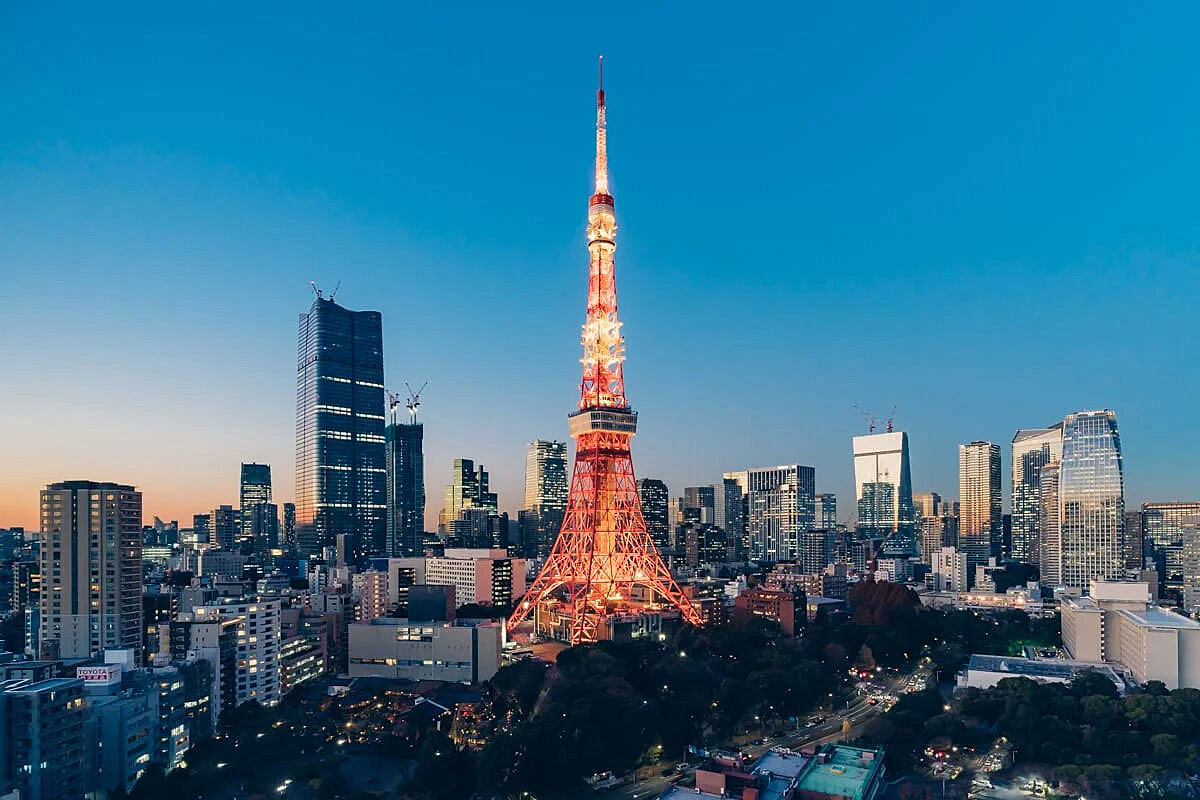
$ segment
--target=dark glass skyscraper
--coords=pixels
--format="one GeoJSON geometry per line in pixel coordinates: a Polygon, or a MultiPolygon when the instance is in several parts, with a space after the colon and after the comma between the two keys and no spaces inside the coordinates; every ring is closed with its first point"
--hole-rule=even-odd
{"type": "Polygon", "coordinates": [[[673,534],[671,522],[668,515],[668,489],[663,481],[651,478],[638,479],[638,491],[643,514],[651,539],[660,550],[669,547],[673,534]]]}
{"type": "Polygon", "coordinates": [[[386,429],[387,487],[387,555],[394,557],[423,555],[425,499],[423,459],[423,425],[419,422],[407,423],[391,422],[386,429]]]}
{"type": "Polygon", "coordinates": [[[318,296],[308,313],[299,316],[296,463],[296,535],[300,555],[319,553],[323,547],[334,546],[337,536],[346,533],[356,556],[386,552],[386,476],[384,390],[381,314],[375,311],[351,311],[330,300],[318,296]]]}

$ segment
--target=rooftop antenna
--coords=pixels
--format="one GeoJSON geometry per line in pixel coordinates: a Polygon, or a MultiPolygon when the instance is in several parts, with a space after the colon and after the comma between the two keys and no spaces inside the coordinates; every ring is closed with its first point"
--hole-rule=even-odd
{"type": "Polygon", "coordinates": [[[419,389],[414,392],[409,384],[406,381],[405,386],[408,391],[408,399],[406,403],[406,407],[410,415],[410,424],[415,424],[420,404],[420,396],[428,384],[427,380],[419,389]]]}

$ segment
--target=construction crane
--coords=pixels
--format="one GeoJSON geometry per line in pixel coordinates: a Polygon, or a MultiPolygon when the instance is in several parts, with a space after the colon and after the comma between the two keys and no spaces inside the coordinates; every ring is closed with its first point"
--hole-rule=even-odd
{"type": "MultiPolygon", "coordinates": [[[[310,286],[314,292],[318,300],[324,299],[322,291],[315,283],[316,282],[310,280],[310,286]]],[[[330,294],[328,298],[329,301],[333,302],[340,285],[340,279],[335,286],[334,290],[330,294]]]]}
{"type": "Polygon", "coordinates": [[[856,404],[852,404],[857,413],[864,418],[868,427],[868,433],[873,433],[877,423],[877,419],[876,415],[866,411],[856,404]]]}
{"type": "Polygon", "coordinates": [[[894,404],[890,414],[884,421],[879,416],[873,413],[866,411],[857,404],[853,404],[853,407],[857,412],[866,421],[868,428],[868,433],[874,433],[876,427],[884,427],[887,433],[893,433],[897,407],[894,404]]]}
{"type": "Polygon", "coordinates": [[[414,392],[409,384],[406,381],[405,386],[408,391],[408,399],[406,403],[406,407],[410,415],[410,423],[415,424],[420,404],[420,395],[428,385],[428,381],[425,381],[418,390],[414,392]]]}

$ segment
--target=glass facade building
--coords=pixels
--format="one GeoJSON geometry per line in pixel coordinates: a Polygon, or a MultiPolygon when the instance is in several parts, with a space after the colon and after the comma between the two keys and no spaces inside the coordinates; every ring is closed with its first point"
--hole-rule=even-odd
{"type": "Polygon", "coordinates": [[[426,503],[423,455],[423,423],[391,423],[386,428],[387,501],[387,555],[394,557],[421,556],[423,552],[425,507],[426,503]]]}
{"type": "MultiPolygon", "coordinates": [[[[255,541],[257,536],[261,536],[264,532],[262,526],[269,515],[269,510],[255,510],[255,506],[272,503],[272,484],[270,464],[244,463],[241,465],[240,482],[240,538],[243,543],[255,541]],[[255,529],[256,518],[260,524],[258,530],[255,529]]],[[[279,531],[275,530],[275,539],[277,544],[279,531]]],[[[277,508],[274,515],[276,519],[276,529],[278,525],[277,520],[277,508]]]]}
{"type": "Polygon", "coordinates": [[[1059,534],[1061,585],[1085,590],[1093,578],[1111,579],[1119,577],[1123,571],[1124,503],[1123,466],[1116,414],[1108,410],[1076,412],[1064,420],[1059,492],[1059,534]]]}
{"type": "Polygon", "coordinates": [[[318,554],[326,547],[334,547],[338,536],[345,533],[356,556],[384,553],[386,545],[386,474],[383,359],[381,313],[374,311],[351,311],[328,299],[317,297],[309,312],[299,317],[296,453],[296,537],[300,555],[318,554]]]}
{"type": "Polygon", "coordinates": [[[1039,480],[1041,468],[1049,463],[1060,461],[1062,454],[1062,422],[1046,428],[1017,430],[1011,444],[1011,510],[1012,524],[1011,557],[1018,562],[1037,565],[1040,557],[1039,526],[1040,512],[1040,499],[1039,480]]]}
{"type": "Polygon", "coordinates": [[[566,456],[566,443],[561,441],[535,440],[527,445],[526,456],[524,493],[524,510],[530,514],[533,526],[532,541],[533,552],[525,555],[543,558],[548,555],[561,529],[568,499],[568,486],[566,456]]]}
{"type": "Polygon", "coordinates": [[[1178,599],[1184,589],[1187,554],[1195,550],[1195,543],[1188,547],[1189,531],[1194,535],[1194,521],[1200,517],[1200,502],[1148,502],[1142,504],[1142,527],[1146,545],[1153,548],[1156,565],[1160,568],[1161,587],[1164,593],[1178,599]]]}
{"type": "Polygon", "coordinates": [[[909,451],[907,434],[903,432],[888,432],[854,437],[853,444],[855,485],[859,538],[886,538],[885,552],[899,555],[918,554],[909,462],[909,451]]]}
{"type": "Polygon", "coordinates": [[[815,526],[815,471],[814,467],[795,465],[782,465],[747,470],[750,515],[749,520],[750,558],[757,561],[775,562],[797,560],[801,555],[801,534],[815,526]]]}
{"type": "Polygon", "coordinates": [[[969,579],[973,581],[976,566],[987,562],[991,556],[1001,556],[1003,538],[1000,446],[994,443],[983,441],[976,441],[959,446],[959,549],[966,555],[969,579]]]}
{"type": "Polygon", "coordinates": [[[650,478],[644,478],[637,481],[640,503],[647,528],[653,542],[660,552],[670,547],[673,536],[668,509],[669,494],[667,485],[661,480],[650,478]]]}

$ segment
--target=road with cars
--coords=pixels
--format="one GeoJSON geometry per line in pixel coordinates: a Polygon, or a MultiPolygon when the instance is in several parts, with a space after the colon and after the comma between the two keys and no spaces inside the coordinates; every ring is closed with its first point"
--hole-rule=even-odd
{"type": "MultiPolygon", "coordinates": [[[[879,699],[880,695],[894,697],[898,693],[908,690],[915,691],[931,678],[926,666],[922,664],[908,672],[878,683],[880,688],[867,690],[846,708],[826,716],[821,722],[798,728],[778,737],[764,739],[758,744],[745,745],[737,749],[754,759],[775,747],[798,750],[844,739],[843,724],[848,719],[853,729],[889,708],[892,701],[879,699]]],[[[685,772],[665,776],[657,774],[620,787],[595,793],[597,800],[649,800],[657,797],[673,783],[694,771],[696,764],[692,763],[685,772]]],[[[666,762],[659,769],[667,768],[666,762]]]]}

